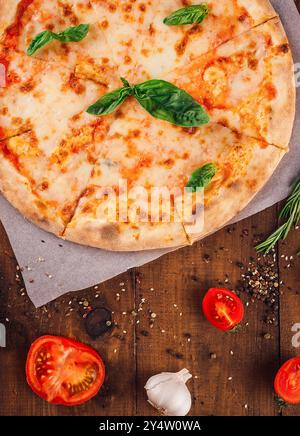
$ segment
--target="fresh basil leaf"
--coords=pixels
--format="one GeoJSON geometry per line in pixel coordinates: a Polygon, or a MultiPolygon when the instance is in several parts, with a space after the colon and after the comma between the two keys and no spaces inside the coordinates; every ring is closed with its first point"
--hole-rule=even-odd
{"type": "Polygon", "coordinates": [[[124,87],[105,95],[87,110],[88,113],[99,116],[112,113],[115,109],[125,101],[127,97],[134,95],[143,108],[150,113],[153,117],[167,121],[175,125],[185,127],[196,127],[205,124],[209,122],[209,117],[205,111],[189,94],[168,82],[160,80],[151,80],[135,86],[131,86],[126,79],[121,78],[124,87]]]}
{"type": "Polygon", "coordinates": [[[106,115],[111,113],[119,107],[128,97],[132,95],[133,92],[131,87],[124,87],[112,92],[105,95],[101,98],[93,105],[88,108],[87,111],[90,114],[99,116],[106,115]]]}
{"type": "Polygon", "coordinates": [[[216,165],[212,163],[209,163],[198,169],[193,172],[186,186],[188,188],[192,188],[192,192],[196,192],[197,188],[206,188],[211,182],[213,178],[216,174],[218,171],[218,169],[216,165]]]}
{"type": "Polygon", "coordinates": [[[201,23],[205,19],[209,12],[208,3],[203,3],[196,5],[188,6],[176,11],[166,18],[164,20],[164,24],[171,26],[180,25],[184,25],[197,23],[201,23]]]}
{"type": "Polygon", "coordinates": [[[48,43],[55,39],[55,35],[53,32],[49,31],[44,31],[36,36],[31,42],[28,48],[27,53],[31,57],[37,50],[41,48],[48,43]]]}
{"type": "Polygon", "coordinates": [[[170,83],[162,80],[151,80],[133,87],[134,95],[143,108],[156,118],[167,121],[175,125],[185,127],[195,127],[200,126],[209,122],[208,114],[205,111],[189,94],[170,83]]]}
{"type": "Polygon", "coordinates": [[[57,34],[58,39],[63,43],[76,42],[78,42],[84,39],[87,35],[89,31],[90,27],[90,25],[86,24],[81,24],[81,25],[73,27],[71,27],[57,34]]]}
{"type": "Polygon", "coordinates": [[[42,32],[35,37],[31,42],[26,53],[31,57],[37,50],[41,48],[45,45],[54,40],[59,40],[61,43],[78,42],[84,39],[87,35],[91,26],[87,24],[82,24],[75,27],[71,27],[59,33],[55,33],[48,30],[42,32]]]}

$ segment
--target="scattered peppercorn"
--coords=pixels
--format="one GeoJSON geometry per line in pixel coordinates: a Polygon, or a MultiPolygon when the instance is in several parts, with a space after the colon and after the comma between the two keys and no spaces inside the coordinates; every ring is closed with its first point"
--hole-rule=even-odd
{"type": "Polygon", "coordinates": [[[279,289],[280,285],[278,276],[276,260],[276,253],[274,249],[267,255],[258,254],[256,259],[251,258],[248,267],[242,275],[238,285],[238,291],[248,294],[252,302],[259,300],[265,304],[266,310],[264,320],[267,324],[274,325],[278,325],[279,297],[280,293],[279,289]]]}

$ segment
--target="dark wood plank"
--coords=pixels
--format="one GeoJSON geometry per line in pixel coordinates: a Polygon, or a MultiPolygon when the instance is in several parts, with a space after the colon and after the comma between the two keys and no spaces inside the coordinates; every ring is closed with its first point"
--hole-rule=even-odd
{"type": "Polygon", "coordinates": [[[223,284],[234,289],[241,273],[235,262],[242,261],[246,265],[252,252],[252,240],[255,233],[271,232],[276,220],[276,207],[235,226],[224,230],[192,247],[168,255],[158,261],[99,286],[103,298],[95,299],[95,290],[87,290],[76,294],[71,306],[74,310],[69,318],[69,302],[72,296],[65,296],[41,309],[35,310],[20,290],[23,285],[15,282],[16,265],[7,240],[1,230],[1,306],[2,310],[1,321],[8,317],[8,348],[0,353],[1,368],[7,369],[0,372],[0,384],[14,386],[0,401],[0,414],[25,415],[85,414],[102,416],[125,415],[134,415],[136,410],[135,395],[137,395],[137,414],[157,414],[147,404],[143,386],[150,375],[165,370],[176,370],[185,366],[189,368],[195,377],[191,384],[195,402],[192,414],[197,415],[224,414],[277,414],[278,410],[273,402],[271,376],[279,366],[278,333],[275,328],[271,328],[271,341],[262,339],[266,329],[262,321],[264,306],[258,303],[247,310],[248,325],[238,335],[222,335],[208,325],[201,312],[201,300],[207,287],[223,284]],[[40,335],[49,333],[75,337],[94,346],[107,361],[109,377],[102,395],[88,404],[79,408],[67,409],[50,406],[38,399],[26,386],[24,375],[24,365],[29,344],[40,335]],[[93,306],[100,305],[108,306],[114,311],[119,327],[111,335],[93,342],[85,332],[79,301],[84,298],[93,306]],[[157,314],[154,324],[150,329],[150,310],[157,314]],[[137,392],[135,387],[136,368],[135,356],[137,360],[137,392]],[[217,359],[210,359],[210,353],[216,353],[217,359]],[[225,284],[227,276],[231,281],[225,284]],[[144,297],[146,302],[140,306],[144,297]],[[207,264],[208,255],[211,260],[207,264]],[[135,287],[136,299],[134,303],[135,287]]]}
{"type": "MultiPolygon", "coordinates": [[[[256,233],[266,234],[276,226],[276,207],[227,229],[223,230],[190,248],[185,248],[177,253],[166,256],[161,260],[137,270],[137,306],[144,297],[143,313],[137,330],[138,384],[138,413],[142,415],[156,414],[147,403],[143,387],[149,376],[164,371],[177,371],[186,366],[194,376],[190,384],[194,397],[193,415],[275,415],[280,412],[273,399],[273,376],[276,372],[279,362],[279,345],[278,326],[268,326],[263,322],[265,307],[262,302],[251,303],[247,309],[245,322],[241,331],[236,334],[223,334],[211,327],[204,318],[201,309],[201,301],[207,289],[214,286],[225,286],[235,290],[242,272],[238,263],[242,262],[246,268],[251,256],[257,257],[253,248],[256,233]],[[157,314],[153,327],[150,329],[151,311],[157,314]],[[266,333],[270,334],[270,340],[264,338],[266,333]],[[211,359],[211,354],[216,354],[216,359],[211,359]]],[[[247,302],[247,295],[242,295],[242,299],[247,302]]]]}
{"type": "MultiPolygon", "coordinates": [[[[299,229],[290,234],[287,240],[280,244],[279,254],[280,264],[280,278],[283,282],[282,293],[280,303],[280,331],[281,361],[282,365],[287,360],[293,357],[300,356],[300,336],[294,347],[292,341],[296,333],[291,330],[297,324],[300,333],[300,275],[299,271],[300,263],[300,258],[295,255],[300,251],[300,233],[299,229]]],[[[296,406],[290,406],[282,410],[284,415],[300,415],[300,405],[296,406]]]]}
{"type": "Polygon", "coordinates": [[[66,296],[36,311],[21,290],[23,284],[16,282],[16,264],[8,242],[1,230],[1,322],[8,318],[8,348],[0,352],[1,368],[7,368],[0,372],[0,384],[14,387],[0,401],[0,414],[27,415],[71,414],[108,415],[134,415],[136,411],[135,395],[137,394],[137,413],[143,415],[156,414],[147,404],[143,386],[150,375],[165,370],[177,370],[185,366],[189,368],[195,377],[191,384],[195,402],[192,415],[229,414],[273,415],[280,412],[273,401],[272,380],[279,365],[278,330],[273,327],[269,329],[263,322],[264,310],[262,303],[251,304],[247,311],[246,321],[249,325],[236,335],[223,335],[211,328],[204,319],[201,310],[201,300],[206,289],[211,286],[224,285],[234,289],[241,274],[237,261],[247,264],[251,255],[255,255],[253,248],[254,235],[258,233],[268,234],[276,224],[277,209],[275,207],[231,228],[223,230],[202,242],[166,256],[160,260],[99,286],[102,295],[99,300],[95,298],[96,289],[76,293],[76,300],[71,296],[66,296]],[[24,375],[24,365],[29,345],[37,336],[48,333],[73,336],[94,346],[107,361],[109,377],[102,395],[87,405],[76,409],[65,409],[48,406],[32,394],[26,385],[24,375]],[[110,336],[93,342],[85,332],[82,316],[82,307],[78,302],[84,298],[94,307],[101,305],[109,306],[115,313],[118,326],[110,336]],[[136,392],[135,385],[136,357],[138,374],[136,392]],[[264,336],[269,331],[272,339],[266,341],[264,336]],[[211,353],[216,353],[217,359],[210,359],[211,353]],[[158,317],[152,318],[150,312],[156,313],[158,317]],[[70,307],[75,309],[68,317],[70,307]],[[151,319],[155,319],[151,329],[151,319]]]}
{"type": "Polygon", "coordinates": [[[109,416],[118,415],[131,416],[135,414],[136,407],[135,400],[135,374],[134,324],[131,316],[122,313],[130,314],[134,307],[134,291],[129,273],[105,283],[95,288],[67,295],[40,309],[35,309],[24,293],[22,284],[16,280],[16,263],[8,241],[1,226],[0,235],[0,300],[0,322],[6,323],[7,331],[7,349],[0,349],[0,385],[7,387],[6,394],[2,388],[0,395],[0,415],[82,415],[109,416]],[[75,338],[94,347],[98,351],[105,361],[107,369],[107,376],[104,388],[99,396],[84,406],[72,408],[67,408],[51,406],[41,400],[31,392],[25,381],[25,364],[27,352],[32,341],[43,334],[52,334],[75,338]],[[96,340],[92,340],[86,333],[83,316],[87,311],[81,303],[87,301],[92,308],[99,307],[106,307],[113,311],[116,325],[112,332],[96,340]]]}
{"type": "MultiPolygon", "coordinates": [[[[292,327],[296,324],[300,324],[300,300],[299,295],[300,283],[299,264],[300,260],[295,256],[300,250],[300,237],[299,230],[298,230],[290,235],[286,241],[280,244],[279,252],[280,266],[280,277],[284,284],[280,305],[280,337],[281,363],[290,358],[296,356],[300,356],[300,343],[298,347],[293,347],[292,340],[295,333],[292,331],[292,327]]],[[[281,411],[286,416],[300,416],[300,406],[289,406],[281,411]]],[[[300,13],[300,0],[294,0],[299,11],[300,13]]]]}
{"type": "MultiPolygon", "coordinates": [[[[300,356],[300,342],[299,347],[295,348],[292,343],[292,339],[295,334],[296,333],[291,331],[293,326],[296,324],[300,324],[300,280],[299,267],[300,259],[295,256],[300,250],[300,235],[299,229],[290,235],[286,241],[280,244],[279,254],[280,264],[280,277],[284,284],[281,298],[280,309],[280,333],[281,363],[290,358],[296,356],[300,356]]],[[[300,416],[300,406],[290,406],[283,409],[282,413],[287,416],[300,416]]],[[[300,12],[300,0],[295,0],[298,9],[300,12]]]]}

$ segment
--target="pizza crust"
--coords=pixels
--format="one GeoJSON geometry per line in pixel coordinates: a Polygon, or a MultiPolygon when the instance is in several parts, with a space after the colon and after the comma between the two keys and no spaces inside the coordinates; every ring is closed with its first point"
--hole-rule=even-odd
{"type": "Polygon", "coordinates": [[[278,42],[283,53],[289,52],[283,56],[274,56],[271,63],[272,69],[272,74],[275,88],[278,90],[276,98],[272,102],[272,115],[270,118],[269,128],[266,137],[267,142],[288,150],[288,148],[292,133],[296,111],[296,89],[294,71],[294,64],[291,49],[288,44],[288,40],[285,31],[281,22],[278,20],[269,22],[269,24],[272,29],[272,35],[274,38],[278,37],[278,42]]]}
{"type": "Polygon", "coordinates": [[[270,2],[269,0],[255,0],[251,1],[247,0],[239,0],[239,3],[249,12],[251,16],[255,18],[257,22],[262,23],[273,18],[277,16],[277,14],[274,8],[270,2]]]}
{"type": "Polygon", "coordinates": [[[255,196],[264,186],[270,178],[286,153],[285,151],[271,145],[266,148],[262,148],[258,142],[253,151],[253,155],[246,172],[237,177],[225,186],[222,186],[217,196],[205,206],[204,215],[204,228],[199,228],[195,227],[185,226],[190,242],[193,243],[210,235],[226,225],[248,205],[255,196]]]}
{"type": "Polygon", "coordinates": [[[86,245],[110,251],[125,251],[130,252],[168,248],[178,248],[190,244],[182,224],[178,223],[172,223],[153,225],[145,223],[139,224],[139,238],[137,239],[135,230],[128,228],[127,225],[124,231],[122,225],[104,223],[99,220],[80,220],[75,219],[67,228],[64,234],[64,238],[68,240],[82,245],[86,245]]]}
{"type": "Polygon", "coordinates": [[[50,214],[49,210],[39,198],[33,194],[28,180],[20,174],[12,164],[1,156],[0,161],[0,190],[5,197],[22,215],[42,229],[54,234],[58,236],[61,235],[64,230],[64,223],[58,218],[54,214],[50,214]]]}

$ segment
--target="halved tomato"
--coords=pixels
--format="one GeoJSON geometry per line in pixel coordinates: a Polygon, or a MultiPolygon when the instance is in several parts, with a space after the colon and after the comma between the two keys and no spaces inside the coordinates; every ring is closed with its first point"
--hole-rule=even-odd
{"type": "Polygon", "coordinates": [[[275,391],[279,398],[290,404],[300,404],[300,357],[289,360],[281,367],[276,376],[274,385],[275,387],[275,391]]]}
{"type": "Polygon", "coordinates": [[[39,396],[50,403],[71,406],[79,405],[86,402],[96,395],[104,382],[105,374],[105,367],[101,358],[95,350],[90,347],[79,342],[61,337],[49,336],[43,336],[35,341],[31,346],[28,354],[26,366],[26,374],[28,383],[32,390],[39,396]]]}
{"type": "Polygon", "coordinates": [[[237,295],[225,288],[211,288],[206,294],[202,304],[204,315],[211,324],[220,330],[225,331],[233,330],[242,320],[244,316],[244,309],[242,301],[238,297],[237,295]]]}

